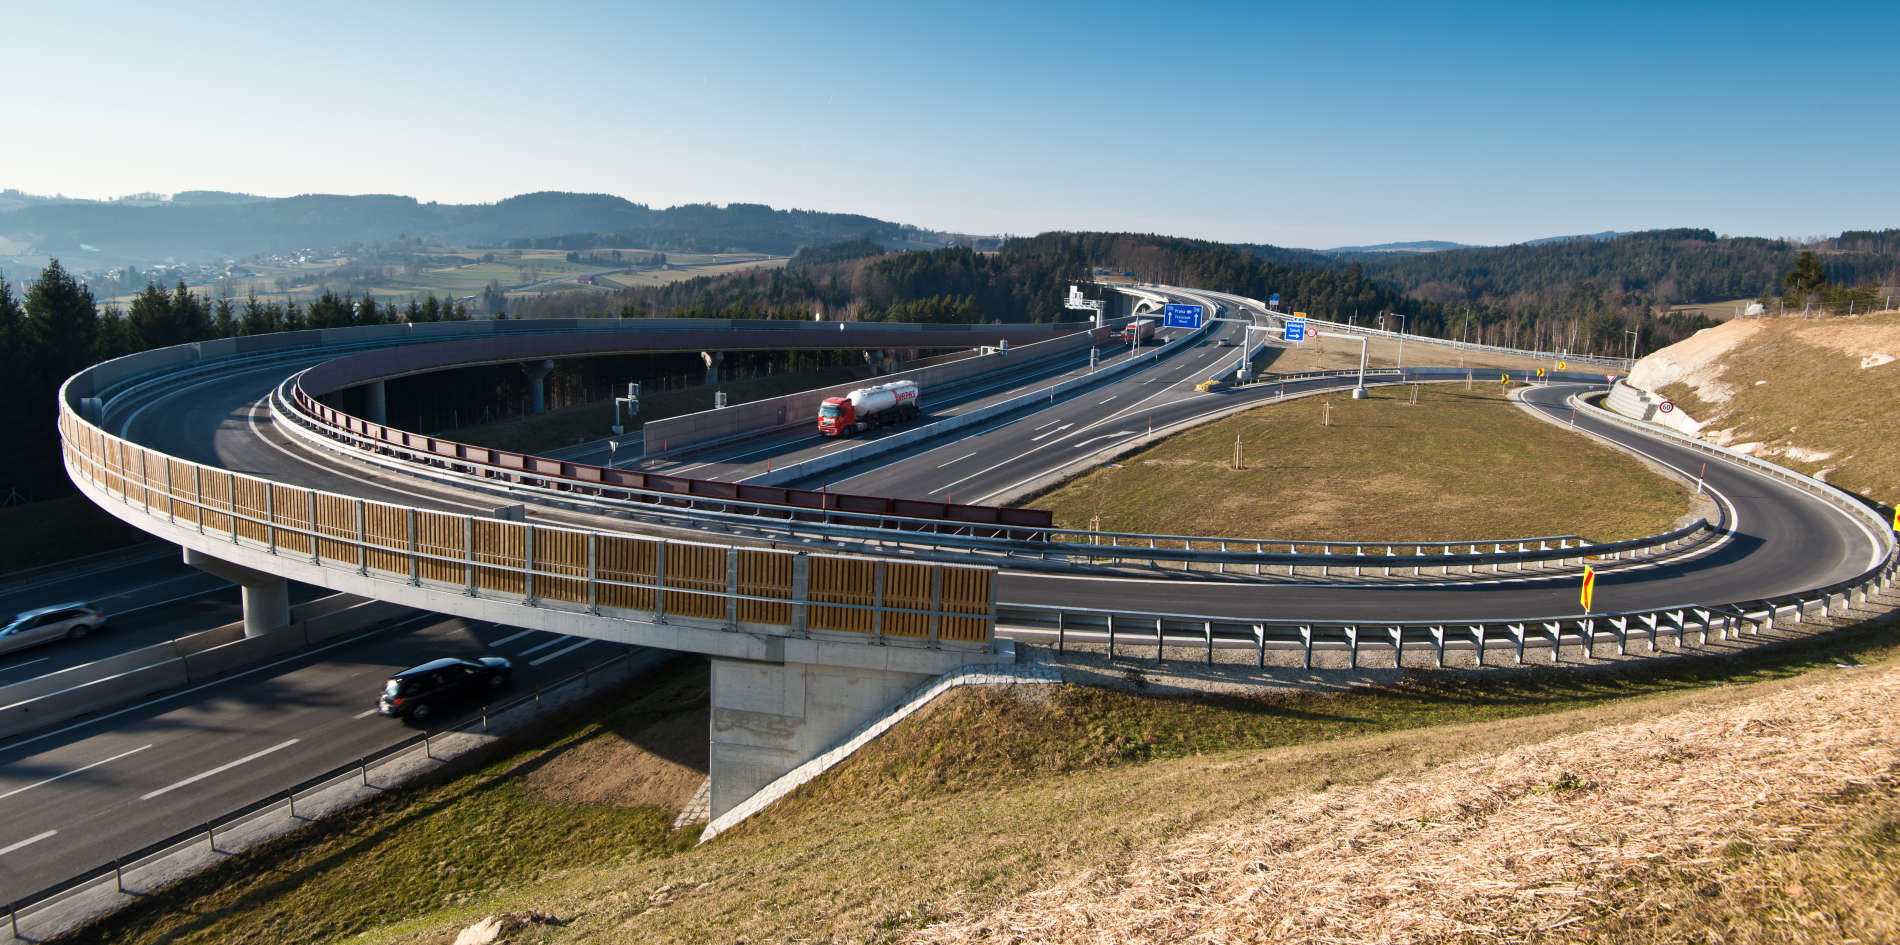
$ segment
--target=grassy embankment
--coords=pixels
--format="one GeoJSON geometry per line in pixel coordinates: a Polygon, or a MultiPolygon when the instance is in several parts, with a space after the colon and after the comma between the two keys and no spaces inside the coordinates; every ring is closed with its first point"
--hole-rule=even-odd
{"type": "MultiPolygon", "coordinates": [[[[1436,345],[1426,338],[1408,335],[1402,345],[1398,338],[1371,337],[1366,349],[1367,365],[1370,369],[1390,368],[1399,366],[1468,367],[1476,371],[1478,380],[1498,381],[1501,374],[1508,372],[1517,380],[1535,376],[1536,368],[1555,370],[1559,363],[1565,363],[1568,371],[1595,371],[1597,367],[1563,362],[1558,357],[1536,358],[1436,345]]],[[[1267,348],[1256,365],[1257,371],[1264,373],[1289,374],[1321,370],[1354,369],[1359,366],[1361,346],[1357,339],[1333,338],[1310,333],[1307,341],[1288,346],[1267,348]]],[[[1321,326],[1310,328],[1309,332],[1321,330],[1321,326]]]]}
{"type": "Polygon", "coordinates": [[[1664,532],[1687,510],[1686,490],[1621,453],[1530,416],[1504,400],[1500,384],[1419,385],[1416,405],[1410,387],[1373,388],[1365,401],[1343,396],[1312,397],[1245,412],[1171,437],[1021,503],[1054,511],[1059,526],[1086,529],[1097,516],[1102,530],[1310,540],[1429,541],[1577,534],[1596,540],[1615,540],[1664,532]],[[1242,444],[1245,469],[1231,468],[1236,436],[1242,444]]]}
{"type": "MultiPolygon", "coordinates": [[[[440,431],[444,438],[486,447],[521,452],[547,450],[609,435],[615,408],[610,400],[547,411],[541,415],[440,431]]],[[[746,379],[709,387],[701,386],[669,391],[645,391],[641,392],[639,421],[646,422],[711,409],[714,389],[723,390],[734,404],[857,380],[869,375],[865,368],[837,367],[820,370],[746,379]]]]}
{"type": "Polygon", "coordinates": [[[1868,348],[1900,358],[1900,312],[1887,312],[1853,318],[1752,320],[1753,333],[1721,357],[1719,381],[1732,395],[1724,404],[1707,402],[1687,383],[1671,384],[1659,392],[1707,425],[1704,431],[1731,430],[1733,443],[1763,443],[1765,458],[1808,474],[1823,474],[1827,481],[1890,506],[1900,504],[1900,437],[1894,429],[1893,405],[1900,403],[1900,360],[1862,368],[1862,357],[1848,352],[1868,348]],[[1821,456],[1785,450],[1792,446],[1821,456]]]}
{"type": "MultiPolygon", "coordinates": [[[[703,720],[705,673],[694,669],[663,685],[634,687],[625,706],[596,723],[575,718],[464,778],[397,793],[255,853],[246,854],[83,933],[87,940],[125,943],[228,943],[294,940],[441,945],[484,914],[534,909],[563,920],[525,939],[550,942],[897,941],[936,920],[1003,907],[1063,876],[1112,875],[1143,855],[1233,817],[1264,813],[1317,792],[1348,791],[1379,778],[1425,776],[1441,765],[1589,731],[1638,730],[1676,710],[1737,705],[1790,686],[1823,685],[1839,665],[1893,663],[1892,629],[1866,628],[1810,645],[1700,662],[1656,664],[1623,672],[1505,676],[1486,681],[1424,673],[1388,690],[1188,701],[1070,686],[1021,700],[989,690],[957,691],[753,822],[702,848],[665,832],[671,811],[536,793],[533,772],[591,747],[624,742],[625,766],[641,765],[641,735],[682,716],[703,720]]],[[[1651,875],[1614,876],[1599,912],[1568,928],[1625,939],[1624,909],[1653,909],[1657,891],[1718,889],[1663,917],[1677,940],[1713,933],[1760,904],[1763,871],[1805,882],[1817,908],[1850,911],[1858,894],[1900,883],[1892,791],[1882,788],[1842,798],[1806,842],[1757,851],[1737,847],[1725,862],[1650,862],[1651,875]],[[1838,890],[1820,883],[1852,869],[1852,884],[1838,890]]],[[[1523,856],[1537,858],[1538,837],[1523,837],[1523,856]]]]}

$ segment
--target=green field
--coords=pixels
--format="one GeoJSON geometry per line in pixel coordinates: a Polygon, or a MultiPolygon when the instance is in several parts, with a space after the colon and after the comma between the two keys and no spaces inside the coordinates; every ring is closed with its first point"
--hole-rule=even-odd
{"type": "MultiPolygon", "coordinates": [[[[462,264],[423,269],[411,278],[393,278],[379,272],[367,283],[343,284],[341,268],[358,262],[383,268],[403,268],[394,261],[340,257],[274,265],[250,264],[259,275],[190,286],[214,298],[226,295],[241,300],[252,294],[263,300],[310,300],[324,288],[357,294],[367,291],[382,300],[402,303],[412,297],[462,298],[478,294],[492,282],[499,283],[512,297],[547,292],[659,285],[753,268],[781,268],[787,259],[751,253],[666,253],[669,269],[613,270],[612,266],[568,262],[562,250],[494,250],[461,248],[433,251],[431,257],[451,256],[465,260],[462,264]],[[590,273],[604,273],[593,286],[577,282],[561,282],[525,290],[523,286],[590,273]]],[[[634,259],[654,253],[656,249],[619,247],[620,252],[634,259]]],[[[132,295],[102,300],[127,305],[132,295]]],[[[587,252],[610,253],[610,247],[587,252]]]]}
{"type": "Polygon", "coordinates": [[[1018,504],[1054,510],[1058,526],[1086,530],[1097,517],[1102,530],[1225,537],[1383,541],[1447,541],[1577,534],[1602,542],[1665,532],[1689,507],[1685,490],[1626,455],[1534,418],[1505,400],[1497,383],[1481,383],[1468,393],[1462,384],[1421,385],[1414,406],[1411,387],[1372,388],[1370,398],[1311,397],[1246,412],[1170,438],[1018,504]],[[1236,437],[1241,441],[1245,469],[1231,468],[1236,437]]]}

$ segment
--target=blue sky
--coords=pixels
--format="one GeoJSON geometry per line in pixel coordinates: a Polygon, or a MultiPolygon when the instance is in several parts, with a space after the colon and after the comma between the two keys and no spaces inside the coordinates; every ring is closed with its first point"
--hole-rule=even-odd
{"type": "Polygon", "coordinates": [[[1803,236],[1900,224],[1900,3],[1726,4],[1249,4],[828,3],[62,4],[0,0],[1,187],[91,197],[213,188],[262,193],[397,193],[446,202],[483,202],[541,189],[614,193],[650,205],[738,201],[866,214],[930,227],[981,233],[1110,228],[1305,247],[1432,238],[1491,244],[1571,233],[1697,225],[1736,235],[1803,236]]]}

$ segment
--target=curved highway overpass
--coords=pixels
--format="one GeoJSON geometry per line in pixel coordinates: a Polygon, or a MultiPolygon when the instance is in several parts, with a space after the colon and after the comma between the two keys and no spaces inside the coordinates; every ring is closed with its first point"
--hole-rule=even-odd
{"type": "MultiPolygon", "coordinates": [[[[573,496],[559,505],[529,504],[520,521],[496,516],[496,495],[340,458],[278,428],[268,398],[284,377],[374,340],[343,331],[276,349],[154,352],[82,371],[61,394],[62,428],[74,481],[105,508],[208,561],[219,561],[258,598],[259,631],[268,630],[271,583],[283,577],[493,623],[707,654],[715,663],[715,814],[818,749],[927,674],[994,658],[992,634],[1107,633],[1180,645],[1298,648],[1384,646],[1390,659],[1418,650],[1552,642],[1585,646],[1639,632],[1685,632],[1773,619],[1788,607],[1834,606],[1892,575],[1894,542],[1878,516],[1830,487],[1724,451],[1645,430],[1583,406],[1576,427],[1692,477],[1708,461],[1706,484],[1725,508],[1720,539],[1687,553],[1603,576],[1597,614],[1579,612],[1575,577],[1530,575],[1508,581],[1439,580],[1376,586],[1315,580],[1268,583],[1193,575],[1131,576],[1018,570],[917,560],[644,535],[613,507],[573,496]],[[788,718],[804,734],[776,741],[754,735],[788,718]],[[819,690],[853,694],[827,704],[819,690]]],[[[828,474],[825,484],[858,493],[984,503],[1155,429],[1283,397],[1270,385],[1201,393],[1193,385],[1235,358],[1234,350],[1190,337],[1150,366],[1050,394],[1047,401],[828,474]]],[[[1578,385],[1553,385],[1524,392],[1527,408],[1568,418],[1578,385]]],[[[1166,294],[1257,319],[1267,313],[1243,299],[1167,289],[1166,294]]],[[[530,358],[585,348],[566,338],[523,346],[530,358]]],[[[759,473],[770,456],[729,460],[730,480],[759,473]]],[[[720,329],[729,345],[770,344],[736,324],[720,329]]],[[[1418,558],[1365,558],[1341,566],[1415,566],[1418,558]]],[[[1512,473],[1559,476],[1561,456],[1512,473]]],[[[1314,377],[1288,393],[1342,382],[1314,377]]],[[[590,325],[548,326],[571,336],[590,325]]]]}

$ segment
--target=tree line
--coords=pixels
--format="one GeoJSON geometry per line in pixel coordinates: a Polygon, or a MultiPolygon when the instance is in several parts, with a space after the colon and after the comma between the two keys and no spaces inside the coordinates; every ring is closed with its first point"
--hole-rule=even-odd
{"type": "Polygon", "coordinates": [[[66,378],[95,363],[149,349],[218,338],[296,330],[426,321],[467,320],[466,306],[430,297],[400,305],[326,291],[307,303],[265,301],[252,296],[240,303],[228,298],[209,299],[180,283],[170,291],[150,282],[125,308],[99,305],[90,289],[54,259],[20,293],[0,279],[0,387],[8,392],[9,409],[0,414],[0,437],[10,446],[0,458],[0,498],[15,494],[27,499],[57,496],[70,490],[61,465],[56,429],[57,391],[66,378]]]}
{"type": "Polygon", "coordinates": [[[1363,261],[1337,261],[1310,252],[1131,233],[1057,232],[1006,241],[999,251],[982,253],[963,247],[863,256],[857,241],[811,251],[808,258],[845,257],[834,261],[698,278],[664,286],[633,288],[610,294],[556,293],[512,302],[517,316],[591,315],[786,318],[954,322],[1011,321],[1052,322],[1076,317],[1063,307],[1063,285],[1088,281],[1096,268],[1137,272],[1144,280],[1230,292],[1262,299],[1278,293],[1285,308],[1371,325],[1445,338],[1582,353],[1623,351],[1626,332],[1639,332],[1646,351],[1672,342],[1715,323],[1701,316],[1657,315],[1643,295],[1585,280],[1528,299],[1491,295],[1432,297],[1374,273],[1363,261]]]}

